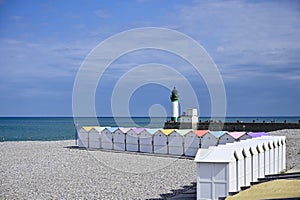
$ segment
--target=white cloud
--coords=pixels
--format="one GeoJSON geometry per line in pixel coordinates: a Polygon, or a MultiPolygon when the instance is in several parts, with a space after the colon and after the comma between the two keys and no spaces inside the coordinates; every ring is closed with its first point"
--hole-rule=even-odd
{"type": "Polygon", "coordinates": [[[220,46],[218,46],[216,50],[218,52],[223,52],[225,50],[224,47],[220,46]]]}
{"type": "Polygon", "coordinates": [[[99,9],[95,11],[95,13],[98,17],[102,18],[106,18],[110,17],[110,15],[104,11],[100,9],[99,9]]]}
{"type": "MultiPolygon", "coordinates": [[[[253,2],[245,1],[199,1],[191,5],[178,7],[179,14],[176,15],[177,24],[181,24],[179,30],[189,34],[198,41],[204,42],[204,46],[208,51],[225,75],[229,70],[228,77],[236,77],[236,81],[242,77],[245,72],[255,71],[253,78],[257,74],[279,74],[284,70],[286,70],[286,66],[299,66],[300,62],[299,54],[300,52],[300,3],[292,1],[291,2],[269,1],[253,2]]],[[[292,75],[295,71],[286,72],[292,75]]]]}

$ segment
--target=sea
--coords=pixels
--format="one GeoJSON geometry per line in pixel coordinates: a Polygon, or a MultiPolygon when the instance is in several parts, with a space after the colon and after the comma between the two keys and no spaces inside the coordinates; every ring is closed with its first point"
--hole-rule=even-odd
{"type": "MultiPolygon", "coordinates": [[[[46,141],[69,140],[74,140],[76,137],[76,130],[83,126],[94,126],[117,127],[117,126],[124,127],[137,127],[158,128],[162,128],[167,118],[157,117],[152,118],[146,117],[134,117],[130,118],[124,117],[115,118],[111,117],[100,117],[96,119],[98,123],[95,124],[95,118],[82,118],[79,120],[74,120],[73,117],[0,117],[0,141],[46,141]]],[[[236,122],[237,120],[241,122],[258,122],[282,122],[286,121],[288,123],[299,123],[300,116],[298,117],[226,117],[225,119],[219,118],[214,118],[213,120],[221,120],[227,122],[236,122]]],[[[198,120],[203,122],[208,120],[212,120],[210,117],[202,117],[198,120]]]]}

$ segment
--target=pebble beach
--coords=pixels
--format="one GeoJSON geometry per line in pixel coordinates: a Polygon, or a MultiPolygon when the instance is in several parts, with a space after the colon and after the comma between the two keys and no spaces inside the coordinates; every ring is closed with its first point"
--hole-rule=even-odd
{"type": "MultiPolygon", "coordinates": [[[[91,151],[73,148],[76,142],[68,140],[69,141],[34,142],[36,141],[16,142],[4,142],[0,143],[0,155],[1,159],[0,166],[0,199],[161,199],[176,194],[176,192],[191,187],[196,180],[196,166],[192,159],[137,154],[133,153],[103,151],[99,150],[91,151]]],[[[269,133],[272,135],[287,135],[287,170],[300,165],[300,130],[282,130],[269,133]]]]}

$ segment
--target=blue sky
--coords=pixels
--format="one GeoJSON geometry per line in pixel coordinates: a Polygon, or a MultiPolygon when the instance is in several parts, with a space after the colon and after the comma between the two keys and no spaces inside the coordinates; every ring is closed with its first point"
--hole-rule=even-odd
{"type": "MultiPolygon", "coordinates": [[[[153,1],[148,0],[126,1],[96,1],[91,0],[65,1],[56,0],[34,1],[0,0],[0,116],[72,116],[72,94],[75,77],[82,63],[91,50],[102,41],[113,35],[133,28],[152,27],[160,27],[172,29],[184,33],[198,42],[203,46],[215,62],[223,78],[227,99],[227,116],[300,116],[300,110],[300,55],[300,3],[296,1],[153,1]]],[[[209,116],[211,111],[211,104],[210,95],[203,79],[195,74],[185,61],[166,52],[150,50],[144,50],[139,52],[133,52],[118,59],[112,65],[105,73],[99,84],[96,95],[96,111],[99,116],[111,116],[111,101],[113,87],[124,73],[139,64],[150,63],[161,63],[170,66],[188,78],[198,98],[201,116],[209,116]]],[[[135,91],[131,97],[129,108],[132,115],[137,116],[146,116],[153,106],[158,109],[153,114],[158,116],[160,112],[170,114],[169,89],[156,84],[148,84],[135,91]]],[[[156,72],[149,68],[148,74],[155,76],[156,72]]],[[[181,85],[180,81],[174,80],[174,85],[181,85]]],[[[166,78],[172,80],[172,77],[165,74],[166,78]]],[[[190,97],[182,96],[180,98],[188,99],[190,97]]]]}

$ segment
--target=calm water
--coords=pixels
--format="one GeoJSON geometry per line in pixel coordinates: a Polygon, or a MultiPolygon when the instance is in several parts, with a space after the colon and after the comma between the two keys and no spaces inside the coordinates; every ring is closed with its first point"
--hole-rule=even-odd
{"type": "MultiPolygon", "coordinates": [[[[74,122],[72,117],[7,117],[0,117],[0,141],[4,139],[6,141],[16,141],[37,140],[41,141],[56,140],[67,140],[75,138],[75,133],[74,122]]],[[[130,127],[137,126],[141,127],[158,128],[162,128],[166,119],[164,118],[152,118],[152,119],[145,117],[132,118],[133,123],[130,118],[117,118],[117,120],[108,117],[106,118],[98,118],[98,122],[100,126],[115,126],[130,127]]],[[[278,122],[284,122],[285,119],[288,122],[298,123],[299,117],[229,117],[224,121],[229,122],[236,122],[237,120],[245,122],[251,122],[254,120],[257,122],[269,122],[273,121],[278,122]]],[[[83,126],[92,125],[97,125],[92,122],[91,118],[82,118],[77,121],[79,127],[83,126]]],[[[203,117],[199,120],[204,121],[211,119],[208,117],[203,117]]],[[[215,120],[219,120],[216,117],[215,120]]]]}

